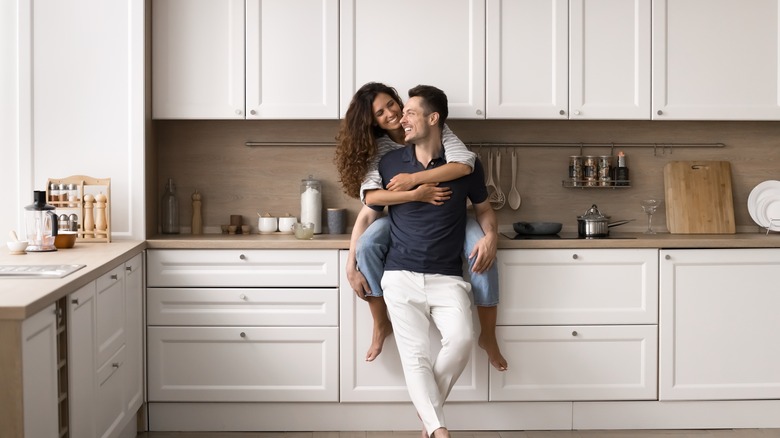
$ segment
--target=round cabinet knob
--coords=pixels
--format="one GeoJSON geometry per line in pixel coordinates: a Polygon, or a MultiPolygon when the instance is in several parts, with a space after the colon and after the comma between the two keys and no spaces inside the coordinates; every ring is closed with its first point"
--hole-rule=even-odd
{"type": "Polygon", "coordinates": [[[574,115],[579,115],[582,113],[578,110],[575,110],[574,113],[574,115]]]}
{"type": "Polygon", "coordinates": [[[257,114],[256,110],[251,110],[250,113],[251,115],[255,115],[257,114]]]}
{"type": "Polygon", "coordinates": [[[559,113],[560,115],[564,115],[566,114],[565,110],[560,110],[559,113]]]}
{"type": "Polygon", "coordinates": [[[246,334],[245,332],[241,332],[240,335],[241,338],[246,338],[246,334]]]}
{"type": "Polygon", "coordinates": [[[667,260],[671,260],[671,257],[668,253],[666,256],[665,254],[665,259],[667,260]]]}
{"type": "Polygon", "coordinates": [[[575,260],[577,260],[579,258],[578,254],[573,254],[572,258],[575,260]]]}
{"type": "Polygon", "coordinates": [[[663,115],[663,111],[662,110],[658,110],[657,113],[658,116],[663,115]]]}
{"type": "Polygon", "coordinates": [[[479,109],[476,110],[476,115],[482,115],[483,113],[483,111],[479,109]]]}
{"type": "Polygon", "coordinates": [[[242,260],[247,260],[247,257],[243,254],[242,254],[238,257],[242,260]]]}
{"type": "Polygon", "coordinates": [[[247,300],[247,296],[245,294],[241,294],[240,297],[240,299],[245,301],[247,300]]]}
{"type": "Polygon", "coordinates": [[[243,111],[239,109],[238,109],[235,111],[236,115],[242,115],[243,113],[243,111]]]}
{"type": "Polygon", "coordinates": [[[576,331],[572,331],[572,336],[576,337],[577,335],[578,337],[578,332],[576,331]]]}

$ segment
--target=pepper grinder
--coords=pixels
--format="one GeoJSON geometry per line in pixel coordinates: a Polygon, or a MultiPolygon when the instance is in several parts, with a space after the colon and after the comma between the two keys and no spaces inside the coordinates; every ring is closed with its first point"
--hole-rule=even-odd
{"type": "Polygon", "coordinates": [[[84,238],[90,238],[94,237],[94,217],[93,212],[95,199],[93,195],[88,194],[84,196],[84,208],[85,210],[83,222],[84,230],[84,238]]]}
{"type": "Polygon", "coordinates": [[[107,225],[106,204],[107,198],[105,194],[99,193],[94,198],[96,203],[95,208],[95,214],[96,218],[95,222],[95,233],[96,237],[106,236],[107,232],[107,225]]]}
{"type": "Polygon", "coordinates": [[[203,234],[202,217],[202,207],[201,196],[196,189],[192,196],[192,234],[197,235],[203,234]]]}

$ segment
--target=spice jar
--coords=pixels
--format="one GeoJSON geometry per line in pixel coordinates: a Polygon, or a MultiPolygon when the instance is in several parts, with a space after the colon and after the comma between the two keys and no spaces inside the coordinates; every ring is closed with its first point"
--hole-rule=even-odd
{"type": "Polygon", "coordinates": [[[300,217],[301,223],[310,223],[314,224],[314,233],[319,235],[322,231],[321,227],[322,217],[321,182],[309,175],[308,179],[301,180],[301,212],[300,217]]]}

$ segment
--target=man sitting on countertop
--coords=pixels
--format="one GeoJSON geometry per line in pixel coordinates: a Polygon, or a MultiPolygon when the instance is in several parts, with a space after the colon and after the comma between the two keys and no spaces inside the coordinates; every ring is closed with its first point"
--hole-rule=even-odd
{"type": "MultiPolygon", "coordinates": [[[[477,245],[479,259],[487,259],[491,265],[495,260],[497,244],[497,227],[495,214],[489,204],[482,165],[477,161],[473,173],[447,183],[452,192],[451,198],[439,206],[418,201],[389,206],[391,241],[385,264],[385,271],[381,284],[394,330],[409,394],[428,435],[436,437],[449,437],[443,414],[443,405],[453,385],[469,361],[474,341],[474,335],[469,294],[471,285],[463,280],[461,252],[464,243],[467,199],[471,201],[478,221],[486,235],[477,245]],[[431,319],[442,335],[442,348],[435,360],[430,355],[429,326],[431,319]]],[[[447,97],[440,89],[430,86],[420,85],[409,90],[409,99],[404,108],[401,123],[406,133],[405,140],[409,146],[387,153],[380,161],[379,170],[384,186],[398,173],[414,173],[445,164],[441,135],[448,114],[447,97]]]]}

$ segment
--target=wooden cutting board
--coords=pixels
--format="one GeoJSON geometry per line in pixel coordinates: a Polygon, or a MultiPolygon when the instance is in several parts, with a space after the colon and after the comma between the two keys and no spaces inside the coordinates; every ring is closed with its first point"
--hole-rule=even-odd
{"type": "Polygon", "coordinates": [[[678,161],[667,163],[664,168],[665,206],[667,225],[670,232],[676,234],[735,234],[735,229],[730,163],[726,161],[678,161]]]}

